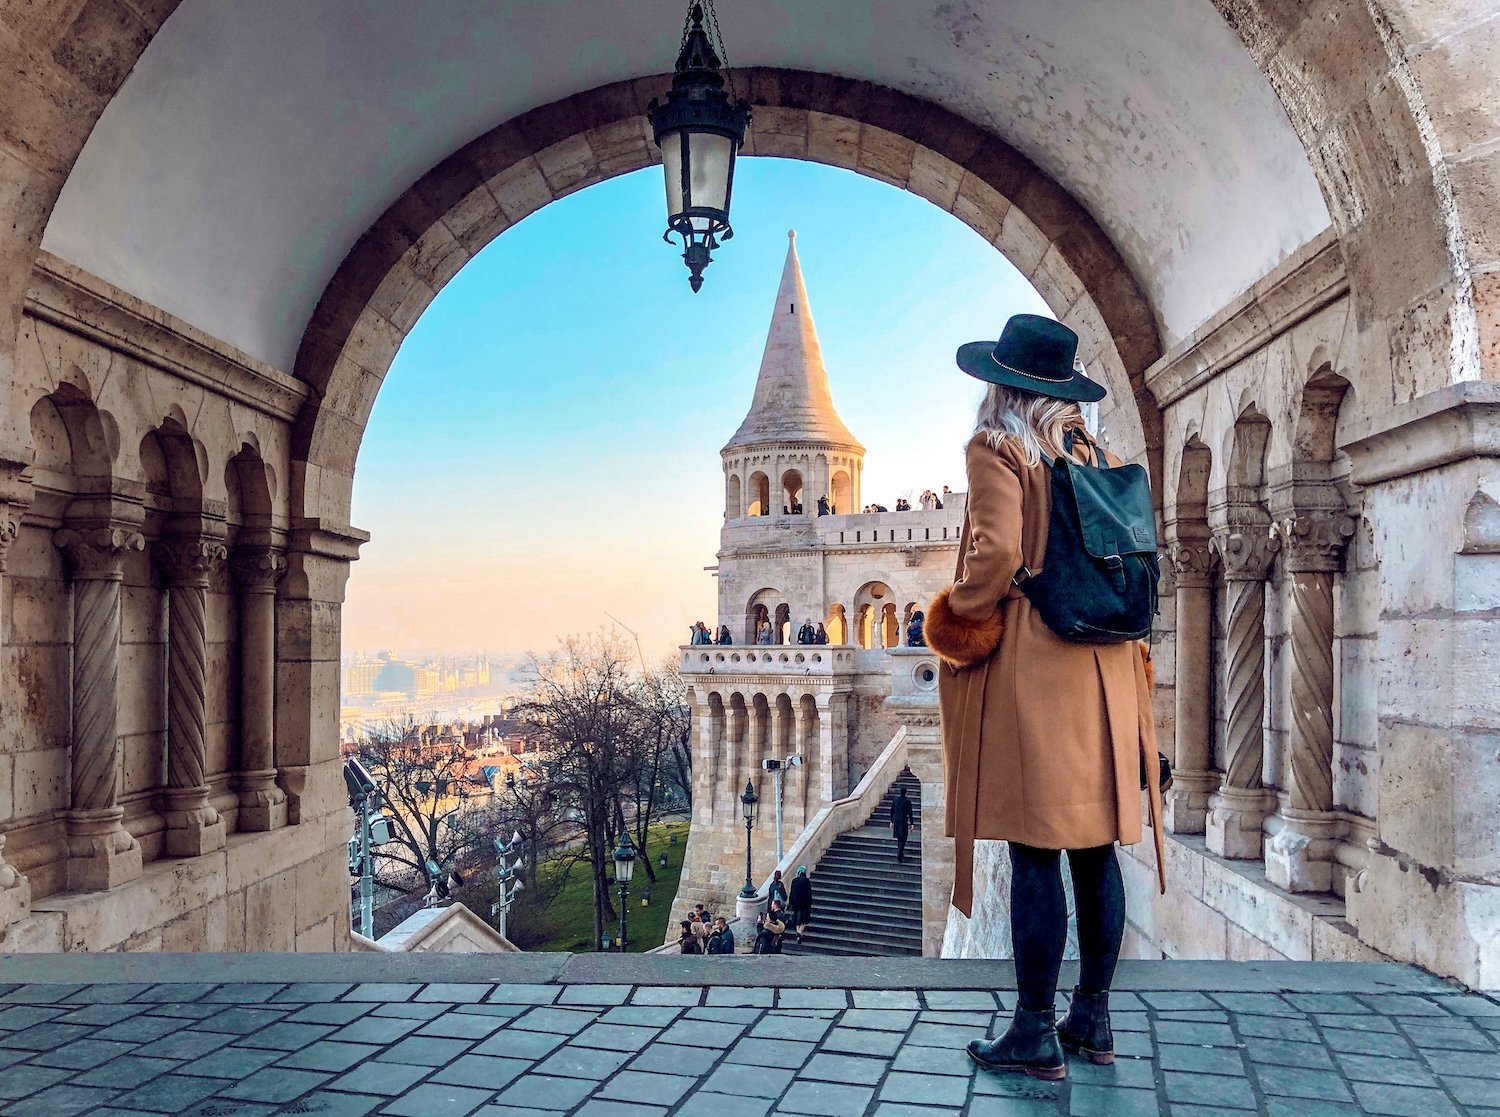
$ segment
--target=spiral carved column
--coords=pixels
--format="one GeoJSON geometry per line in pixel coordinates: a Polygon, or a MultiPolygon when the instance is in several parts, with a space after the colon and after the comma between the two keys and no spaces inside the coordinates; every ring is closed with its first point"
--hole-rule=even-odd
{"type": "Polygon", "coordinates": [[[286,795],[277,783],[274,737],[275,688],[275,641],[274,624],[276,584],[288,567],[282,552],[270,547],[243,547],[236,550],[231,566],[239,589],[240,623],[239,768],[236,787],[239,801],[237,828],[242,831],[267,831],[287,825],[286,795]]]}
{"type": "Polygon", "coordinates": [[[1167,828],[1175,833],[1204,833],[1210,795],[1219,784],[1210,759],[1211,727],[1210,634],[1213,555],[1205,539],[1183,538],[1173,543],[1169,554],[1174,565],[1176,630],[1174,700],[1175,757],[1173,786],[1164,797],[1164,817],[1167,828]]]}
{"type": "Polygon", "coordinates": [[[1293,892],[1330,891],[1335,847],[1344,827],[1333,813],[1334,683],[1333,577],[1355,522],[1345,513],[1292,516],[1277,522],[1272,529],[1283,549],[1289,584],[1290,674],[1288,723],[1287,802],[1280,813],[1283,825],[1267,848],[1267,877],[1274,883],[1293,892]]]}
{"type": "MultiPolygon", "coordinates": [[[[29,880],[4,859],[5,834],[0,832],[0,944],[3,944],[8,928],[29,916],[31,892],[29,880]]],[[[4,621],[7,615],[4,593],[6,586],[5,572],[8,552],[18,535],[21,511],[12,504],[0,502],[0,651],[5,645],[4,621]]]]}
{"type": "Polygon", "coordinates": [[[1278,544],[1266,526],[1248,525],[1214,533],[1212,544],[1221,561],[1226,589],[1225,665],[1223,693],[1226,715],[1224,773],[1218,792],[1211,797],[1206,827],[1206,844],[1215,854],[1234,859],[1259,859],[1262,854],[1262,824],[1271,807],[1272,797],[1263,787],[1265,689],[1264,684],[1265,644],[1264,609],[1265,579],[1278,544]]]}
{"type": "Polygon", "coordinates": [[[131,527],[105,526],[57,532],[53,539],[68,561],[74,589],[72,678],[71,805],[65,817],[68,848],[68,888],[74,891],[104,891],[139,877],[143,868],[140,844],[122,827],[123,811],[118,805],[120,758],[118,731],[120,608],[124,558],[129,552],[144,550],[144,537],[131,527]]]}
{"type": "Polygon", "coordinates": [[[209,801],[206,774],[207,595],[210,571],[228,555],[222,542],[196,537],[166,540],[157,545],[155,555],[168,583],[167,785],[163,790],[167,828],[164,835],[164,851],[168,856],[193,857],[224,847],[226,826],[209,801]]]}

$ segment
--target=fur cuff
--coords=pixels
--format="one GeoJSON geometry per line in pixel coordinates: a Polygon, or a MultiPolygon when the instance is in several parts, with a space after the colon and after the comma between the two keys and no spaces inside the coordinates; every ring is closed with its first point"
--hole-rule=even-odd
{"type": "Polygon", "coordinates": [[[1155,678],[1154,664],[1149,646],[1143,642],[1137,642],[1144,668],[1148,692],[1153,691],[1155,678]]]}
{"type": "Polygon", "coordinates": [[[923,633],[928,646],[946,662],[955,667],[968,667],[987,659],[999,645],[1003,632],[1003,618],[998,606],[990,617],[982,621],[970,621],[955,614],[949,603],[949,590],[944,589],[932,602],[925,617],[923,633]]]}

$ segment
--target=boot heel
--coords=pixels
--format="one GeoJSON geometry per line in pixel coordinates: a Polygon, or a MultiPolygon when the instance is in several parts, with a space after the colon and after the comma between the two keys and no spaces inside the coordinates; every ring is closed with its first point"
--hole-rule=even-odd
{"type": "Polygon", "coordinates": [[[1115,1055],[1113,1051],[1103,1052],[1098,1052],[1079,1048],[1077,1052],[1084,1056],[1089,1062],[1098,1065],[1110,1065],[1114,1063],[1115,1059],[1115,1055]]]}
{"type": "Polygon", "coordinates": [[[1067,1069],[1065,1065],[1054,1068],[1042,1068],[1024,1067],[1024,1072],[1027,1076],[1042,1080],[1051,1081],[1065,1080],[1067,1069]]]}

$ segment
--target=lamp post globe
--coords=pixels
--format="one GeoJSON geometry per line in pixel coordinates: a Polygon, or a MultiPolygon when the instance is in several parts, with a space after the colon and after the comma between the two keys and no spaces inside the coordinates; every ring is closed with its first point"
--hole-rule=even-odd
{"type": "Polygon", "coordinates": [[[747,779],[746,787],[740,798],[747,833],[746,852],[746,871],[745,882],[739,894],[741,899],[753,899],[756,894],[752,879],[752,866],[751,833],[754,824],[758,799],[751,781],[747,779]]]}
{"type": "Polygon", "coordinates": [[[672,83],[664,102],[652,99],[647,111],[655,142],[662,152],[667,204],[667,229],[662,238],[670,243],[674,234],[681,237],[692,290],[699,291],[713,249],[733,236],[729,217],[736,157],[750,120],[750,104],[725,90],[727,69],[713,45],[711,31],[722,52],[724,46],[711,0],[706,0],[710,27],[704,27],[705,3],[693,2],[689,9],[672,83]]]}
{"type": "Polygon", "coordinates": [[[616,878],[620,891],[620,952],[626,952],[628,943],[627,932],[627,906],[628,887],[633,875],[634,862],[637,856],[628,832],[622,831],[619,844],[613,854],[616,878]]]}

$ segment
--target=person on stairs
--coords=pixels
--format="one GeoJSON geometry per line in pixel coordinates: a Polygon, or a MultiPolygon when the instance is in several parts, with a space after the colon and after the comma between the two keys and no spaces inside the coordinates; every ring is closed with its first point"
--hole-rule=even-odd
{"type": "Polygon", "coordinates": [[[892,802],[890,813],[890,823],[891,831],[897,845],[897,863],[904,863],[904,856],[913,819],[913,804],[907,795],[905,785],[898,787],[896,798],[892,802]]]}
{"type": "MultiPolygon", "coordinates": [[[[1130,519],[1132,532],[1113,561],[1124,585],[1140,587],[1155,570],[1155,538],[1148,554],[1124,546],[1150,534],[1151,523],[1137,524],[1144,472],[1100,450],[1084,427],[1080,404],[1099,401],[1107,392],[1076,365],[1077,335],[1060,323],[1028,314],[1009,319],[999,339],[961,346],[956,359],[963,372],[989,383],[966,454],[968,493],[954,582],[926,610],[925,639],[941,660],[938,691],[946,801],[944,834],[955,837],[954,908],[972,917],[974,841],[1006,840],[1011,866],[1010,917],[1018,996],[1014,1019],[1001,1037],[971,1040],[966,1053],[983,1067],[1046,1079],[1066,1078],[1064,1047],[1100,1064],[1114,1061],[1107,1000],[1122,942],[1126,897],[1114,846],[1143,840],[1139,791],[1147,790],[1157,855],[1158,887],[1164,889],[1159,782],[1142,778],[1147,756],[1154,771],[1157,761],[1148,656],[1130,628],[1091,626],[1104,639],[1082,640],[1084,613],[1107,598],[1040,578],[1050,570],[1093,570],[1080,542],[1052,529],[1053,499],[1132,501],[1113,510],[1130,519]],[[1065,851],[1073,874],[1081,974],[1065,1021],[1056,1025],[1054,1002],[1069,921],[1059,860],[1065,851]],[[1042,605],[1059,625],[1071,621],[1067,639],[1042,620],[1042,605]]],[[[1148,623],[1154,579],[1127,617],[1148,623]]]]}
{"type": "Polygon", "coordinates": [[[789,927],[796,932],[798,944],[803,941],[803,928],[810,922],[813,906],[813,891],[806,865],[799,867],[790,887],[788,910],[789,927]]]}

